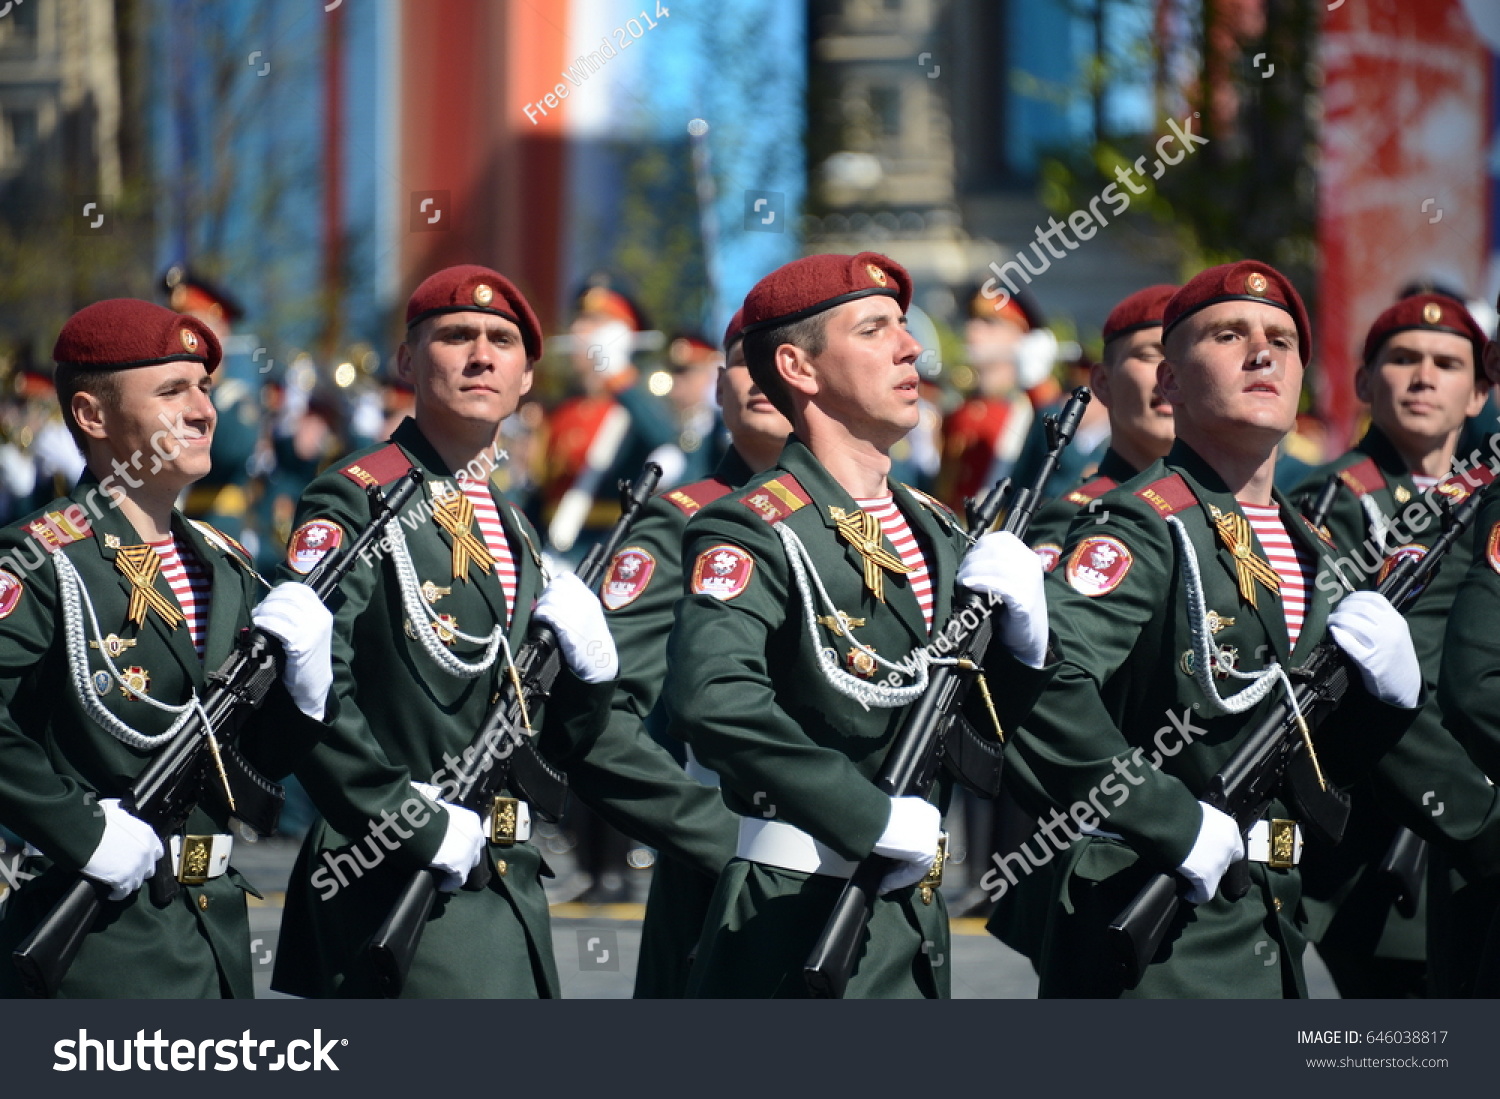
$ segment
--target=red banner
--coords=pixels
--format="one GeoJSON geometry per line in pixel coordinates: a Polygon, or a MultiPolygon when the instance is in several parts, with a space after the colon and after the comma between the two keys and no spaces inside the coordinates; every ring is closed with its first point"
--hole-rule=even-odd
{"type": "Polygon", "coordinates": [[[1326,14],[1322,42],[1324,116],[1319,177],[1319,239],[1321,262],[1318,315],[1314,326],[1320,372],[1318,401],[1335,447],[1349,443],[1359,409],[1352,381],[1366,329],[1408,281],[1426,277],[1474,295],[1482,291],[1489,235],[1486,157],[1489,133],[1489,53],[1459,0],[1335,0],[1326,14]]]}

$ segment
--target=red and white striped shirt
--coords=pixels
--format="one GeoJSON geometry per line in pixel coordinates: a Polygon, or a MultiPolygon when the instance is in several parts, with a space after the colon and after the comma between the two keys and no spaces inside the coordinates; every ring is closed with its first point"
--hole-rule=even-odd
{"type": "Polygon", "coordinates": [[[909,571],[907,578],[921,608],[928,631],[933,627],[934,601],[931,575],[917,539],[892,496],[881,498],[855,500],[861,509],[873,515],[880,521],[885,535],[909,571]]]}
{"type": "Polygon", "coordinates": [[[150,543],[162,560],[161,571],[185,616],[191,639],[199,658],[204,656],[212,582],[211,573],[189,546],[179,542],[175,534],[168,538],[150,543]]]}
{"type": "Polygon", "coordinates": [[[475,516],[483,541],[496,561],[495,570],[503,588],[508,613],[513,619],[518,587],[517,571],[497,508],[486,481],[465,478],[458,481],[461,489],[474,506],[475,516]]]}
{"type": "Polygon", "coordinates": [[[1296,646],[1304,620],[1307,603],[1307,593],[1313,577],[1313,562],[1302,546],[1291,538],[1276,506],[1264,507],[1240,503],[1242,508],[1265,552],[1269,563],[1281,580],[1280,594],[1285,616],[1289,640],[1292,646],[1296,646]]]}
{"type": "Polygon", "coordinates": [[[1412,473],[1413,483],[1417,486],[1419,492],[1423,492],[1432,488],[1441,480],[1441,478],[1424,474],[1412,473]]]}

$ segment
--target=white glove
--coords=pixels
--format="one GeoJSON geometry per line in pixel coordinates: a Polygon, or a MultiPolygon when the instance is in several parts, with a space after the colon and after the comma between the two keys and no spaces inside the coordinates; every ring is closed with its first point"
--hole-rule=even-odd
{"type": "Polygon", "coordinates": [[[557,633],[565,660],[574,673],[587,683],[600,683],[614,679],[618,673],[618,657],[600,602],[593,592],[574,574],[565,573],[555,577],[547,586],[535,605],[533,616],[549,624],[557,633]]]}
{"type": "Polygon", "coordinates": [[[1191,850],[1177,872],[1189,881],[1191,888],[1184,898],[1193,904],[1206,903],[1217,891],[1221,878],[1231,865],[1245,856],[1243,837],[1234,818],[1201,801],[1202,816],[1197,837],[1191,850]]]}
{"type": "Polygon", "coordinates": [[[113,887],[108,899],[115,901],[122,900],[134,893],[153,873],[164,852],[161,840],[150,826],[121,807],[119,799],[109,798],[97,802],[105,815],[105,830],[98,845],[80,872],[85,876],[113,887]]]}
{"type": "Polygon", "coordinates": [[[926,876],[936,858],[941,827],[941,816],[936,807],[924,799],[912,796],[891,797],[891,810],[886,827],[874,846],[874,853],[900,862],[899,866],[888,872],[882,881],[879,892],[883,894],[914,884],[926,876]]]}
{"type": "Polygon", "coordinates": [[[471,871],[485,854],[486,838],[481,818],[470,809],[439,800],[438,804],[448,815],[448,825],[443,839],[429,866],[444,876],[437,888],[442,892],[454,892],[461,887],[471,871]]]}
{"type": "Polygon", "coordinates": [[[1044,588],[1045,572],[1037,555],[1018,538],[1009,532],[992,532],[981,537],[964,557],[957,574],[957,582],[962,586],[990,596],[1005,605],[999,620],[1001,641],[1017,658],[1030,667],[1039,668],[1044,664],[1048,632],[1048,620],[1044,588]]]}
{"type": "Polygon", "coordinates": [[[298,582],[283,582],[275,587],[252,611],[253,624],[281,641],[286,655],[283,679],[288,692],[300,710],[314,720],[322,720],[333,681],[331,650],[333,619],[331,613],[308,585],[298,582]]]}
{"type": "Polygon", "coordinates": [[[1416,706],[1423,679],[1406,620],[1383,595],[1370,590],[1348,594],[1330,614],[1328,629],[1335,642],[1354,662],[1368,691],[1381,701],[1397,707],[1409,709],[1416,706]]]}
{"type": "Polygon", "coordinates": [[[1016,345],[1017,378],[1021,389],[1031,389],[1042,383],[1052,371],[1059,352],[1059,344],[1055,335],[1049,328],[1040,328],[1024,334],[1016,345]]]}

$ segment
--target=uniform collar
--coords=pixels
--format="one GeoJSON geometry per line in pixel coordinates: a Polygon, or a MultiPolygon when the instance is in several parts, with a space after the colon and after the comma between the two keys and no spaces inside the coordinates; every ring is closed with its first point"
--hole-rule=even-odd
{"type": "Polygon", "coordinates": [[[1121,485],[1136,476],[1140,471],[1134,468],[1110,446],[1105,452],[1098,465],[1096,472],[1098,476],[1106,477],[1121,485]]]}
{"type": "Polygon", "coordinates": [[[739,487],[748,483],[755,475],[737,449],[732,444],[726,451],[720,460],[712,475],[713,479],[732,487],[739,487]]]}
{"type": "Polygon", "coordinates": [[[1407,463],[1388,436],[1377,425],[1372,424],[1354,449],[1373,459],[1388,481],[1411,482],[1411,472],[1407,463]]]}

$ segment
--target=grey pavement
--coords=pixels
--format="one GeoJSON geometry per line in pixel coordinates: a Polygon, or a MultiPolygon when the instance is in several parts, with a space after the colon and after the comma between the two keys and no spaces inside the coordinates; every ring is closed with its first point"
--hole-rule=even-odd
{"type": "MultiPolygon", "coordinates": [[[[553,946],[564,998],[629,999],[639,950],[640,920],[619,914],[639,911],[627,906],[590,907],[569,902],[582,889],[569,851],[549,849],[547,858],[559,875],[548,891],[553,900],[553,946]]],[[[1035,998],[1038,981],[1028,961],[983,931],[979,920],[954,920],[950,959],[953,997],[959,999],[1035,998]]],[[[282,998],[268,989],[283,895],[297,847],[292,841],[276,840],[255,844],[237,843],[234,864],[267,896],[266,902],[254,903],[249,910],[257,997],[282,998]]],[[[1321,961],[1311,949],[1305,959],[1309,986],[1313,998],[1336,998],[1337,993],[1321,961]]],[[[649,870],[632,871],[629,892],[640,901],[649,883],[649,870]]],[[[965,893],[962,882],[949,893],[950,900],[965,893]]]]}

